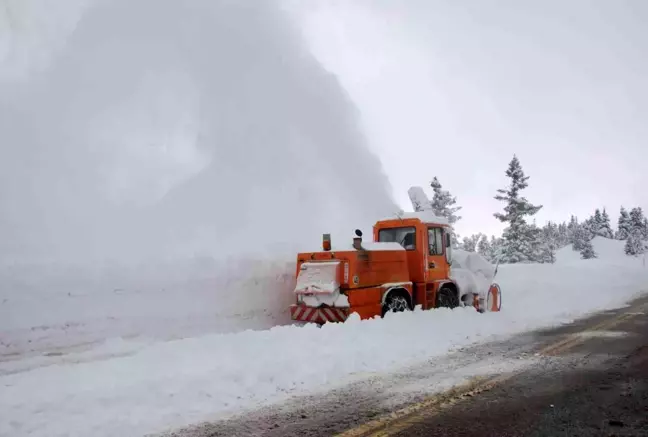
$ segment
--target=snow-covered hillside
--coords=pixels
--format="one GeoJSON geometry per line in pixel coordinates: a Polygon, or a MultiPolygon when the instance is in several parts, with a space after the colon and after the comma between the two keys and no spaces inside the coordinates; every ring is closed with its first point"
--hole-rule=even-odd
{"type": "MultiPolygon", "coordinates": [[[[598,236],[591,240],[593,248],[597,255],[597,259],[590,260],[594,263],[601,262],[622,266],[630,264],[639,264],[643,265],[644,261],[644,256],[630,257],[625,254],[624,248],[626,241],[610,239],[598,236]]],[[[556,260],[561,264],[570,264],[574,263],[579,266],[581,259],[581,252],[572,250],[572,244],[562,248],[556,252],[556,260]]]]}
{"type": "Polygon", "coordinates": [[[210,335],[173,341],[151,343],[125,339],[115,339],[83,352],[63,351],[63,355],[13,358],[0,363],[0,410],[4,412],[0,419],[0,436],[88,436],[141,435],[205,420],[211,420],[248,408],[286,399],[291,396],[341,385],[360,379],[365,372],[389,372],[460,347],[536,328],[564,323],[593,311],[622,306],[648,286],[648,271],[639,259],[616,257],[620,242],[596,239],[595,247],[601,257],[596,260],[577,260],[562,252],[556,265],[501,265],[497,280],[503,288],[503,308],[501,313],[479,314],[472,309],[440,310],[391,315],[381,320],[360,321],[353,319],[344,324],[325,325],[321,330],[315,327],[281,326],[266,330],[210,335]],[[432,342],[403,341],[403,332],[433,332],[435,336],[432,342]]]}

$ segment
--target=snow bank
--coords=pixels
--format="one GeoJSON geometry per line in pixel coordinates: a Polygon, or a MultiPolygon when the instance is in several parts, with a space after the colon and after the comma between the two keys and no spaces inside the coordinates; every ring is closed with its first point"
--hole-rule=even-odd
{"type": "MultiPolygon", "coordinates": [[[[611,265],[621,266],[625,266],[632,263],[636,264],[640,262],[643,266],[643,255],[638,257],[633,258],[626,255],[624,249],[625,241],[615,240],[597,236],[592,241],[592,245],[597,255],[597,259],[611,265]]],[[[579,251],[573,251],[572,244],[560,249],[556,253],[556,261],[560,264],[573,264],[580,265],[581,261],[581,256],[579,251]]]]}
{"type": "MultiPolygon", "coordinates": [[[[609,263],[603,255],[599,260],[574,260],[553,265],[502,265],[498,274],[503,294],[502,312],[479,314],[471,308],[444,309],[390,315],[385,319],[362,321],[353,316],[346,324],[326,325],[320,329],[313,326],[283,326],[261,331],[249,331],[145,345],[132,342],[110,343],[93,351],[56,357],[40,357],[0,363],[0,411],[0,436],[87,436],[139,435],[216,418],[248,408],[282,400],[294,395],[330,388],[362,377],[363,372],[387,372],[443,354],[455,348],[537,328],[565,323],[594,311],[622,306],[648,286],[648,271],[639,259],[629,258],[609,263]],[[434,341],[424,343],[403,341],[402,332],[435,332],[434,341]]],[[[597,242],[596,247],[603,254],[605,247],[597,242]]]]}
{"type": "Polygon", "coordinates": [[[225,261],[205,257],[171,261],[165,264],[156,263],[133,266],[113,265],[96,266],[90,271],[87,266],[59,265],[22,265],[4,266],[0,272],[1,281],[0,298],[0,357],[32,351],[41,352],[99,342],[112,337],[141,337],[142,341],[164,340],[217,332],[231,332],[251,328],[260,329],[291,322],[288,307],[294,300],[294,260],[277,258],[250,258],[236,257],[225,261]]]}

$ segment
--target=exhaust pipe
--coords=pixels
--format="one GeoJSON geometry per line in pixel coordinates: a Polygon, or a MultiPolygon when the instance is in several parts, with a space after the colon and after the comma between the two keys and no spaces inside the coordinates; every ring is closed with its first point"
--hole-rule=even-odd
{"type": "Polygon", "coordinates": [[[358,229],[356,229],[355,233],[356,235],[357,236],[353,238],[353,245],[354,249],[359,250],[364,250],[362,247],[362,231],[358,229]]]}

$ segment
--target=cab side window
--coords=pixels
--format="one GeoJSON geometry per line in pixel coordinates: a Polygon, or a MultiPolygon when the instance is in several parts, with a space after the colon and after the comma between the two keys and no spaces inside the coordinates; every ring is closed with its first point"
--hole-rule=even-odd
{"type": "Polygon", "coordinates": [[[443,232],[441,228],[428,228],[428,237],[429,255],[438,256],[444,254],[444,248],[443,232]]]}

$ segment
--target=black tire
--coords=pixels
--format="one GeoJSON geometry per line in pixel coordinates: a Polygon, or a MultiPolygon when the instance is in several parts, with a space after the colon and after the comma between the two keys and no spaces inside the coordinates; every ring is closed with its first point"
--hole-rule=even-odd
{"type": "Polygon", "coordinates": [[[382,317],[384,317],[386,313],[391,312],[399,312],[410,311],[412,310],[409,297],[405,292],[390,292],[386,298],[383,304],[382,309],[382,317]]]}
{"type": "Polygon", "coordinates": [[[436,298],[436,308],[448,308],[452,309],[459,306],[459,298],[456,291],[450,287],[444,286],[438,291],[436,298]]]}

